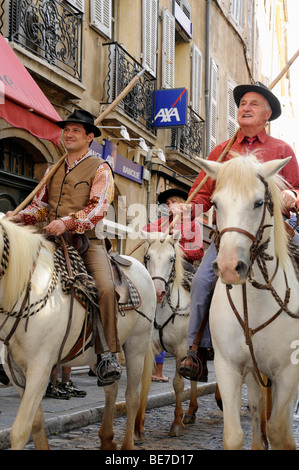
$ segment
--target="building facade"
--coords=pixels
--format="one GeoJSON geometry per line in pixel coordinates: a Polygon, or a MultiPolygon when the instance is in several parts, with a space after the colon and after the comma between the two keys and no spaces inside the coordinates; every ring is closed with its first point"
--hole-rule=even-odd
{"type": "MultiPolygon", "coordinates": [[[[139,205],[140,225],[147,222],[159,193],[170,187],[179,187],[188,192],[199,170],[197,158],[205,158],[216,144],[233,136],[237,128],[236,111],[232,92],[235,85],[271,78],[271,68],[265,70],[259,32],[261,17],[266,25],[269,2],[249,0],[34,0],[5,0],[0,3],[0,32],[63,120],[77,108],[87,109],[96,119],[115,100],[136,74],[142,72],[137,84],[124,98],[99,124],[103,134],[93,142],[93,149],[113,165],[115,173],[116,190],[114,206],[107,217],[106,228],[109,237],[115,239],[115,246],[122,252],[128,252],[136,241],[126,235],[142,227],[134,225],[139,205]]],[[[0,118],[0,211],[5,211],[18,205],[36,184],[49,164],[57,161],[64,154],[64,149],[45,139],[39,139],[26,130],[12,125],[0,118]]]]}

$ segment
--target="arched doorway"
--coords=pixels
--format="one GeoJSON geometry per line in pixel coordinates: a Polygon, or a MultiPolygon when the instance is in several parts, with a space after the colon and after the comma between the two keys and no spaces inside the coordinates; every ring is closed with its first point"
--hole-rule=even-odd
{"type": "MultiPolygon", "coordinates": [[[[11,136],[11,128],[9,131],[2,129],[1,134],[9,134],[0,139],[0,212],[5,212],[15,209],[33,190],[48,166],[48,162],[53,162],[53,156],[49,151],[52,144],[44,143],[38,139],[30,135],[31,142],[23,137],[26,132],[18,129],[14,129],[14,137],[11,136]]],[[[56,154],[56,151],[52,153],[56,154]]]]}

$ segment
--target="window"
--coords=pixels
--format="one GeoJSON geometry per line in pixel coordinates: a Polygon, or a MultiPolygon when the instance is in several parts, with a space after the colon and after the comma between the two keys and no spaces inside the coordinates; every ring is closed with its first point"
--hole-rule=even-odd
{"type": "Polygon", "coordinates": [[[102,33],[110,39],[111,39],[112,35],[112,0],[90,0],[90,26],[97,30],[98,32],[102,33]]]}
{"type": "Polygon", "coordinates": [[[162,88],[173,88],[175,80],[174,81],[175,61],[175,20],[173,15],[165,8],[163,8],[162,25],[162,88]]]}
{"type": "Polygon", "coordinates": [[[218,66],[212,58],[211,63],[211,73],[210,77],[211,83],[210,87],[211,91],[210,126],[211,131],[210,140],[210,149],[212,150],[217,145],[218,135],[218,87],[219,73],[218,66]]]}
{"type": "Polygon", "coordinates": [[[199,116],[201,113],[201,103],[202,81],[202,54],[198,47],[193,43],[192,56],[192,71],[191,94],[191,98],[192,108],[199,116]]]}
{"type": "Polygon", "coordinates": [[[155,78],[156,76],[156,62],[157,40],[158,13],[158,0],[142,0],[142,44],[143,58],[142,63],[143,67],[147,69],[155,78]]]}
{"type": "Polygon", "coordinates": [[[231,15],[236,24],[243,30],[244,22],[244,0],[231,0],[231,15]]]}
{"type": "Polygon", "coordinates": [[[228,139],[230,139],[235,133],[238,128],[237,114],[238,112],[237,107],[234,100],[233,91],[236,85],[234,84],[232,80],[228,79],[228,94],[227,92],[228,98],[227,107],[228,111],[227,116],[227,123],[228,139]]]}

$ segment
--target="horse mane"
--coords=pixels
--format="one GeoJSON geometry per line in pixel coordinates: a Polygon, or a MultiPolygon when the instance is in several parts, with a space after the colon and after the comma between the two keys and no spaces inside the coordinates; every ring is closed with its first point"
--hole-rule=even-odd
{"type": "MultiPolygon", "coordinates": [[[[261,163],[254,152],[243,157],[234,151],[232,160],[227,161],[225,165],[221,165],[217,178],[214,194],[223,188],[228,183],[233,194],[237,195],[243,199],[248,199],[253,193],[258,183],[257,175],[259,174],[258,167],[261,163]]],[[[282,177],[278,175],[275,175],[266,179],[267,181],[273,202],[274,210],[274,239],[275,253],[281,267],[284,267],[289,254],[288,247],[288,239],[282,215],[282,207],[283,207],[281,191],[288,188],[282,177]]]]}
{"type": "Polygon", "coordinates": [[[37,255],[41,246],[47,247],[53,253],[52,245],[44,239],[43,235],[36,233],[36,229],[29,227],[25,227],[21,226],[2,218],[0,221],[0,228],[2,233],[0,239],[0,258],[3,256],[4,244],[3,233],[6,232],[9,242],[9,255],[7,268],[1,281],[2,299],[1,306],[5,309],[9,311],[13,308],[16,300],[20,298],[30,279],[34,263],[37,259],[37,255]]]}

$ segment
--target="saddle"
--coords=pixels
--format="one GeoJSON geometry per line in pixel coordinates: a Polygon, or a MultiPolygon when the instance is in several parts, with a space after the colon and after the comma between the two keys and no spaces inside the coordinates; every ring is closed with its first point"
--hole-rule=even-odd
{"type": "MultiPolygon", "coordinates": [[[[54,263],[60,271],[62,287],[63,291],[67,294],[72,294],[81,304],[86,310],[86,318],[80,335],[75,345],[66,357],[59,362],[65,363],[75,358],[94,343],[94,324],[93,320],[95,312],[98,308],[97,299],[97,291],[95,283],[92,277],[88,275],[81,256],[89,247],[89,240],[85,235],[75,234],[67,232],[61,237],[57,237],[53,235],[45,235],[47,239],[56,245],[56,250],[54,256],[54,263]]],[[[136,288],[123,271],[121,266],[131,266],[132,262],[121,257],[118,253],[111,251],[112,246],[110,240],[106,239],[106,247],[109,257],[113,273],[116,294],[118,301],[120,313],[126,310],[137,309],[141,303],[141,298],[136,288]]]]}

